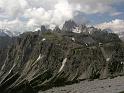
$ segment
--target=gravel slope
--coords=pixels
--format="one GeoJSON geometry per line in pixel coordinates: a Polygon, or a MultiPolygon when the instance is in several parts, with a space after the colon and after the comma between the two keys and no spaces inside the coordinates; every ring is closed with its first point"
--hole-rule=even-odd
{"type": "Polygon", "coordinates": [[[79,83],[71,85],[63,86],[64,87],[53,88],[49,90],[43,92],[41,91],[38,93],[118,93],[122,91],[124,91],[124,76],[120,77],[120,76],[113,79],[98,80],[90,81],[82,81],[79,83]]]}

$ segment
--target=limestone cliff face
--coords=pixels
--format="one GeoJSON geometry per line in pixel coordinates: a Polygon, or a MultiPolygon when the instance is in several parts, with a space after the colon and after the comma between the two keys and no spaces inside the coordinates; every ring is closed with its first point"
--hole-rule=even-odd
{"type": "Polygon", "coordinates": [[[2,91],[2,93],[34,93],[38,91],[39,90],[45,90],[54,86],[58,86],[66,84],[71,84],[78,81],[88,79],[97,79],[95,78],[101,79],[113,76],[119,75],[123,75],[124,50],[124,46],[123,44],[118,37],[115,34],[103,33],[108,35],[107,36],[100,32],[92,34],[87,35],[82,33],[81,34],[70,32],[52,31],[54,32],[47,31],[43,32],[37,31],[39,32],[31,32],[25,33],[19,36],[14,44],[9,47],[10,48],[5,51],[1,51],[0,54],[0,62],[1,60],[0,69],[1,67],[0,74],[0,91],[2,91]],[[101,37],[98,36],[101,35],[101,37]]]}

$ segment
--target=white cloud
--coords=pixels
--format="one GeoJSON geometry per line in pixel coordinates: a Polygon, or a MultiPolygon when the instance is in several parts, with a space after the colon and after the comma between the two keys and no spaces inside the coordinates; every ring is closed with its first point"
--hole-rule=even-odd
{"type": "Polygon", "coordinates": [[[112,22],[107,22],[97,25],[96,27],[103,29],[110,29],[114,31],[115,33],[119,33],[124,32],[124,20],[116,19],[114,20],[110,21],[112,22]]]}
{"type": "Polygon", "coordinates": [[[111,6],[105,5],[101,3],[97,3],[94,5],[83,5],[83,7],[81,7],[86,9],[82,9],[82,12],[89,14],[102,13],[109,12],[113,12],[114,10],[111,6]],[[104,7],[104,8],[103,9],[103,7],[104,7]]]}
{"type": "Polygon", "coordinates": [[[0,0],[0,6],[1,10],[3,10],[6,14],[7,15],[11,16],[9,17],[11,18],[15,18],[21,16],[25,10],[28,6],[28,2],[27,4],[26,0],[0,0]]]}
{"type": "Polygon", "coordinates": [[[28,27],[32,26],[33,24],[38,25],[44,24],[47,25],[51,24],[60,25],[66,20],[71,19],[73,18],[73,14],[74,10],[70,4],[65,0],[61,0],[63,1],[60,1],[56,4],[55,5],[53,10],[48,10],[44,8],[41,7],[37,8],[27,9],[24,14],[25,17],[30,19],[29,20],[27,23],[28,27]]]}
{"type": "Polygon", "coordinates": [[[10,21],[6,20],[2,21],[0,21],[0,28],[7,28],[12,30],[13,31],[20,31],[23,26],[24,28],[24,23],[17,19],[14,20],[10,21]]]}
{"type": "MultiPolygon", "coordinates": [[[[19,24],[22,23],[22,25],[25,25],[30,28],[34,25],[40,25],[45,24],[50,25],[48,24],[57,25],[61,25],[64,21],[75,18],[78,14],[79,13],[81,12],[85,14],[105,13],[110,13],[114,15],[117,15],[117,11],[111,6],[112,4],[113,3],[120,2],[124,0],[0,0],[0,22],[1,24],[4,19],[4,23],[6,20],[6,24],[10,23],[18,19],[18,22],[19,24]],[[25,20],[27,21],[22,21],[25,20]]],[[[12,26],[16,28],[21,28],[17,26],[16,27],[14,23],[12,26]]],[[[82,17],[81,19],[84,19],[82,20],[83,22],[85,18],[82,17]]],[[[79,21],[81,21],[80,19],[79,21]]],[[[8,26],[10,27],[10,25],[8,26]]]]}
{"type": "Polygon", "coordinates": [[[72,19],[74,16],[74,11],[76,11],[74,7],[73,9],[72,6],[67,0],[41,0],[43,1],[39,0],[12,0],[7,2],[7,0],[0,0],[0,9],[3,9],[1,10],[5,12],[1,14],[0,14],[2,18],[3,16],[4,15],[8,15],[8,19],[7,22],[9,23],[11,23],[11,21],[9,22],[9,19],[13,20],[18,19],[21,21],[20,18],[25,19],[25,17],[27,21],[26,24],[27,22],[27,27],[31,27],[30,28],[34,25],[40,25],[45,24],[50,25],[48,24],[60,25],[66,20],[72,19]]]}
{"type": "Polygon", "coordinates": [[[110,16],[115,16],[122,15],[124,13],[122,12],[115,12],[110,14],[112,15],[110,16]]]}

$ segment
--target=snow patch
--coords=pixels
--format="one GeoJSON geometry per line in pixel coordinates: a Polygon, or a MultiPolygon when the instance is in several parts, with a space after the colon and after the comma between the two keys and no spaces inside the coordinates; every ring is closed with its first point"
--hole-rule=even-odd
{"type": "Polygon", "coordinates": [[[72,37],[72,41],[75,41],[75,39],[76,38],[72,37]]]}
{"type": "Polygon", "coordinates": [[[87,45],[89,44],[85,43],[86,46],[89,46],[87,45]]]}
{"type": "Polygon", "coordinates": [[[77,33],[81,33],[81,29],[80,31],[78,27],[75,28],[75,30],[74,28],[72,32],[77,33]]]}
{"type": "Polygon", "coordinates": [[[35,31],[41,31],[41,29],[40,28],[36,28],[35,31]]]}
{"type": "Polygon", "coordinates": [[[5,61],[1,69],[1,72],[3,70],[6,64],[6,61],[5,61]]]}
{"type": "Polygon", "coordinates": [[[121,62],[121,64],[124,64],[124,62],[121,62]]]}
{"type": "Polygon", "coordinates": [[[42,41],[45,41],[47,39],[43,38],[42,41]]]}
{"type": "Polygon", "coordinates": [[[40,60],[42,58],[41,55],[42,54],[40,54],[36,61],[36,62],[40,60]]]}
{"type": "Polygon", "coordinates": [[[109,61],[110,59],[111,58],[107,58],[106,61],[109,61]]]}
{"type": "Polygon", "coordinates": [[[8,74],[10,74],[12,70],[13,70],[16,65],[17,64],[14,64],[11,69],[10,69],[8,74]]]}
{"type": "Polygon", "coordinates": [[[66,61],[67,63],[67,58],[65,58],[62,63],[62,65],[59,70],[59,72],[62,71],[63,67],[64,68],[66,61]]]}
{"type": "Polygon", "coordinates": [[[32,65],[33,66],[39,62],[44,56],[45,55],[41,56],[41,53],[38,58],[36,60],[32,65]]]}

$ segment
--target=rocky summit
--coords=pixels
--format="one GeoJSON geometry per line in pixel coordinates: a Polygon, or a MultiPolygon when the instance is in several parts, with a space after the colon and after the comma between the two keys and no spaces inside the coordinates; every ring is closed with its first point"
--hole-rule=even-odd
{"type": "Polygon", "coordinates": [[[49,89],[53,87],[61,86],[76,83],[85,80],[101,79],[110,78],[118,76],[124,75],[124,43],[119,39],[118,35],[92,27],[88,27],[83,25],[78,25],[72,21],[67,21],[61,30],[58,26],[53,30],[46,29],[44,25],[43,27],[42,25],[41,30],[34,32],[27,32],[22,34],[17,37],[14,38],[14,43],[10,44],[6,48],[2,48],[0,52],[0,92],[3,93],[38,93],[38,91],[43,91],[49,89]],[[77,29],[81,30],[81,33],[75,33],[73,29],[77,29]]]}

